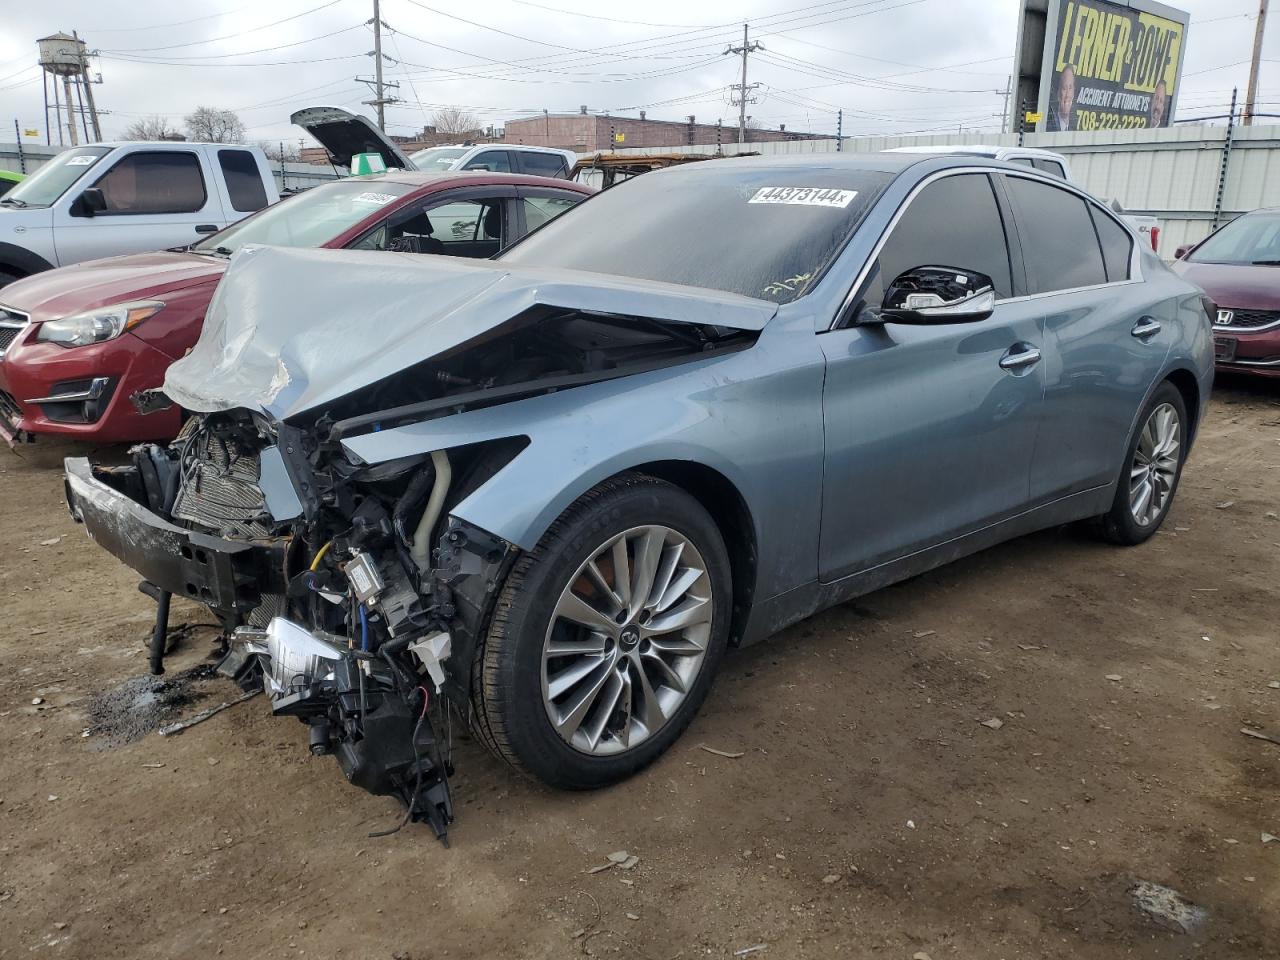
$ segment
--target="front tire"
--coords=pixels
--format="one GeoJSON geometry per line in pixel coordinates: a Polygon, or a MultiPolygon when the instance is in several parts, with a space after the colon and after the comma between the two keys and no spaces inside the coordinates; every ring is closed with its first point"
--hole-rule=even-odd
{"type": "Polygon", "coordinates": [[[592,789],[622,780],[651,763],[681,735],[707,695],[727,643],[731,605],[730,565],[722,536],[707,512],[684,490],[654,478],[633,474],[607,481],[575,502],[551,527],[536,547],[517,562],[498,597],[491,623],[474,663],[472,694],[477,734],[497,755],[521,771],[559,788],[592,789]]]}
{"type": "Polygon", "coordinates": [[[1129,445],[1111,509],[1099,518],[1101,534],[1109,542],[1128,546],[1142,544],[1157,532],[1170,509],[1180,478],[1186,455],[1189,426],[1185,402],[1176,386],[1166,381],[1153,394],[1139,418],[1139,428],[1129,445]]]}

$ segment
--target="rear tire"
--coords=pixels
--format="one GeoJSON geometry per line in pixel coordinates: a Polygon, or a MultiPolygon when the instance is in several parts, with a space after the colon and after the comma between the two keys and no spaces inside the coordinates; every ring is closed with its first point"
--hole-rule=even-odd
{"type": "Polygon", "coordinates": [[[723,540],[713,520],[694,498],[671,483],[630,473],[608,481],[581,497],[553,524],[536,547],[517,561],[502,588],[489,629],[473,663],[472,694],[475,733],[494,753],[520,771],[561,789],[592,789],[622,780],[651,763],[683,733],[708,693],[727,643],[731,606],[730,564],[723,540]]]}
{"type": "Polygon", "coordinates": [[[0,289],[15,281],[22,278],[18,275],[4,270],[0,270],[0,289]]]}
{"type": "Polygon", "coordinates": [[[1138,422],[1139,426],[1127,449],[1112,506],[1108,512],[1096,519],[1101,538],[1115,544],[1129,546],[1142,544],[1157,532],[1171,507],[1185,461],[1189,428],[1185,403],[1180,392],[1173,384],[1166,381],[1157,389],[1144,408],[1138,422]]]}

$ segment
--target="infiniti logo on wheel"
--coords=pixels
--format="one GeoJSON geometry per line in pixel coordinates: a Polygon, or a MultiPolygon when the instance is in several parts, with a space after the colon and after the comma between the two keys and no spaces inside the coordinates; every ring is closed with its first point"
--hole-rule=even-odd
{"type": "Polygon", "coordinates": [[[1234,312],[1230,310],[1219,310],[1217,316],[1217,326],[1230,326],[1234,317],[1234,312]]]}

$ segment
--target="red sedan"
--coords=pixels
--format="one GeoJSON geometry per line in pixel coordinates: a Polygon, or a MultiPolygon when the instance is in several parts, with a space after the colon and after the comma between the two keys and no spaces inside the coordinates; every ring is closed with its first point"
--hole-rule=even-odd
{"type": "Polygon", "coordinates": [[[180,427],[181,412],[175,408],[142,415],[129,398],[161,385],[167,366],[186,352],[198,338],[207,307],[231,255],[244,244],[360,249],[487,258],[595,191],[566,180],[487,173],[396,172],[346,179],[319,186],[268,208],[186,249],[105,259],[44,272],[8,285],[0,295],[0,434],[11,444],[38,434],[57,434],[110,442],[172,439],[180,427]]]}
{"type": "Polygon", "coordinates": [[[1213,331],[1217,369],[1223,372],[1245,373],[1257,376],[1280,377],[1280,209],[1261,209],[1242,215],[1193,247],[1179,249],[1173,270],[1203,289],[1219,307],[1213,331]]]}

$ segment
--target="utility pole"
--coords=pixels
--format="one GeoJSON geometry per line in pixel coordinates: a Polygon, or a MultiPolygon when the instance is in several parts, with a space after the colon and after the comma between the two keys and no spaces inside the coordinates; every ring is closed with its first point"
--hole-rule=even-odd
{"type": "Polygon", "coordinates": [[[744,21],[743,40],[743,45],[739,47],[730,46],[724,51],[724,55],[741,55],[742,61],[741,83],[733,86],[738,90],[737,104],[740,108],[738,141],[740,145],[745,143],[746,133],[746,107],[749,102],[756,102],[756,98],[748,96],[750,90],[758,88],[759,84],[747,84],[748,54],[764,48],[759,42],[749,42],[749,25],[744,21]]]}
{"type": "Polygon", "coordinates": [[[1002,127],[1001,134],[1003,135],[1008,132],[1009,116],[1009,104],[1012,91],[1012,75],[1010,75],[1007,82],[1006,89],[1004,93],[1004,101],[1002,127]]]}
{"type": "Polygon", "coordinates": [[[374,78],[370,80],[357,77],[356,81],[370,86],[374,93],[374,99],[362,102],[376,107],[378,128],[385,131],[385,105],[399,102],[399,98],[386,96],[387,88],[399,89],[399,82],[385,82],[383,76],[383,59],[381,41],[381,32],[383,25],[380,16],[380,0],[373,0],[373,17],[371,21],[374,37],[374,49],[371,54],[375,61],[374,78]]]}
{"type": "MultiPolygon", "coordinates": [[[[94,98],[93,89],[93,82],[89,72],[89,67],[84,46],[77,45],[81,69],[81,77],[84,87],[84,94],[87,101],[90,120],[92,125],[94,142],[100,142],[102,138],[99,117],[94,98]]],[[[77,32],[73,31],[73,37],[79,40],[77,32]]]]}
{"type": "Polygon", "coordinates": [[[842,152],[842,129],[843,113],[842,108],[838,108],[837,115],[837,139],[836,152],[842,152]]]}
{"type": "Polygon", "coordinates": [[[1260,0],[1259,12],[1257,18],[1253,51],[1242,124],[1246,126],[1251,125],[1254,112],[1259,80],[1260,65],[1268,6],[1268,0],[1260,0]]]}

